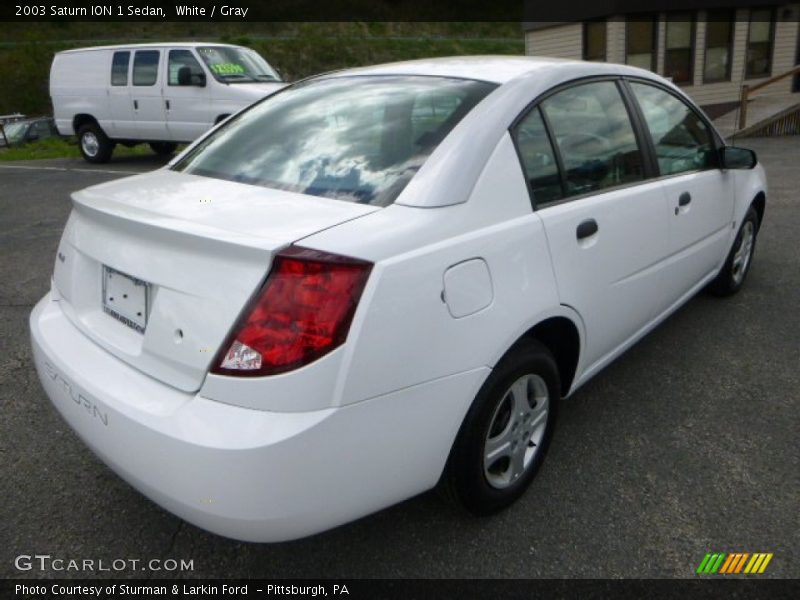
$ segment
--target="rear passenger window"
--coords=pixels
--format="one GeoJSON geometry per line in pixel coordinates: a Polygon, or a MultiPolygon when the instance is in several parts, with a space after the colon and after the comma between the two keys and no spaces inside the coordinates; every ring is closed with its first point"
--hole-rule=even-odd
{"type": "Polygon", "coordinates": [[[159,57],[159,51],[145,50],[147,51],[136,51],[133,66],[133,86],[151,86],[155,84],[157,80],[159,57]]]}
{"type": "Polygon", "coordinates": [[[568,88],[549,97],[540,104],[549,123],[561,156],[565,173],[567,196],[577,195],[642,180],[644,176],[642,155],[624,102],[615,83],[610,81],[601,81],[568,88]]]}
{"type": "Polygon", "coordinates": [[[710,130],[694,110],[675,96],[654,86],[632,82],[631,87],[643,113],[655,147],[660,173],[666,175],[711,168],[715,166],[713,137],[710,130]]]}
{"type": "Polygon", "coordinates": [[[514,135],[521,161],[537,206],[560,199],[562,195],[562,187],[557,162],[540,113],[539,109],[535,107],[517,126],[514,135]]]}
{"type": "Polygon", "coordinates": [[[128,71],[130,56],[130,52],[115,52],[112,59],[111,80],[111,86],[126,86],[128,83],[128,71]]]}

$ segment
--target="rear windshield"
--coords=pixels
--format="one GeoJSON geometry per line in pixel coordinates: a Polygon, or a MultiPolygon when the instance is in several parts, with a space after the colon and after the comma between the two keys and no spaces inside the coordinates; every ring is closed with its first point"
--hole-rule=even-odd
{"type": "Polygon", "coordinates": [[[489,83],[469,80],[416,76],[374,76],[324,79],[300,83],[267,99],[242,113],[208,137],[172,168],[193,174],[379,206],[391,204],[427,158],[458,122],[496,86],[489,83]]]}

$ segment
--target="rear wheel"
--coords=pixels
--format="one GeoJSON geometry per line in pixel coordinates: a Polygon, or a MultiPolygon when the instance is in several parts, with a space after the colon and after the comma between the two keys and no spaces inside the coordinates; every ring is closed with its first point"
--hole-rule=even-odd
{"type": "Polygon", "coordinates": [[[149,145],[152,150],[157,154],[161,156],[167,156],[173,154],[177,148],[177,143],[169,142],[150,142],[149,145]]]}
{"type": "Polygon", "coordinates": [[[81,126],[77,132],[79,149],[85,160],[92,163],[105,163],[110,159],[114,148],[114,144],[96,123],[88,123],[81,126]]]}
{"type": "Polygon", "coordinates": [[[556,364],[551,353],[540,343],[532,341],[519,346],[503,359],[483,385],[463,423],[451,453],[444,483],[448,488],[449,495],[472,512],[479,515],[492,514],[508,506],[521,496],[531,483],[543,460],[554,428],[557,404],[560,394],[560,381],[556,364]]]}
{"type": "Polygon", "coordinates": [[[743,220],[736,238],[726,261],[717,277],[709,284],[708,289],[713,294],[721,296],[731,295],[739,291],[743,285],[751,264],[755,246],[759,223],[758,215],[753,207],[750,207],[743,220]]]}

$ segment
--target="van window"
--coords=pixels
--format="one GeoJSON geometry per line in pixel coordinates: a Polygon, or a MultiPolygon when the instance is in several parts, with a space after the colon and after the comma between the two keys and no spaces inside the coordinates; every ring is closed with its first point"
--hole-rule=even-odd
{"type": "Polygon", "coordinates": [[[133,69],[133,86],[152,86],[157,82],[158,66],[160,52],[156,50],[146,50],[144,51],[137,51],[135,54],[133,69]]]}
{"type": "Polygon", "coordinates": [[[198,53],[215,78],[219,81],[228,84],[280,81],[279,75],[260,55],[251,49],[227,46],[209,46],[196,48],[198,53]]]}
{"type": "Polygon", "coordinates": [[[202,68],[190,50],[170,50],[168,62],[168,86],[186,86],[198,84],[203,77],[204,73],[202,68]],[[182,82],[180,74],[182,68],[188,68],[188,71],[183,71],[183,73],[188,73],[188,78],[182,82]]]}
{"type": "Polygon", "coordinates": [[[126,86],[128,83],[128,71],[130,56],[130,52],[126,51],[124,52],[116,52],[113,54],[111,74],[111,86],[126,86]]]}

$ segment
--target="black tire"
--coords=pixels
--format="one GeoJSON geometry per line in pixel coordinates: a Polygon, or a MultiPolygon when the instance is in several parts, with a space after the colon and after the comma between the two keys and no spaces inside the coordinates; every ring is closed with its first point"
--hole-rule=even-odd
{"type": "Polygon", "coordinates": [[[91,163],[105,163],[109,161],[113,152],[115,145],[113,141],[109,139],[97,123],[88,123],[79,127],[77,134],[79,148],[82,155],[85,160],[91,163]]]}
{"type": "Polygon", "coordinates": [[[532,482],[546,454],[554,429],[560,392],[560,378],[555,360],[546,347],[534,340],[519,345],[506,355],[489,376],[476,397],[462,424],[450,455],[442,483],[446,495],[476,515],[489,515],[506,508],[520,497],[532,482]],[[548,398],[542,419],[543,427],[532,427],[535,432],[529,439],[527,429],[535,419],[525,422],[520,417],[509,412],[508,422],[503,415],[509,402],[513,410],[514,404],[512,386],[522,381],[529,399],[531,389],[544,383],[548,398]],[[512,459],[508,459],[509,471],[503,470],[507,458],[503,456],[494,462],[488,457],[487,445],[493,438],[499,442],[507,437],[516,441],[504,443],[509,448],[516,447],[525,457],[527,452],[524,448],[531,448],[531,457],[518,476],[513,475],[512,459]],[[504,427],[490,437],[490,426],[494,432],[498,426],[504,427]]]}
{"type": "Polygon", "coordinates": [[[746,213],[728,256],[722,268],[717,276],[708,286],[708,292],[718,296],[729,296],[739,291],[743,285],[752,263],[752,259],[755,248],[759,226],[759,217],[752,205],[746,213]],[[740,255],[743,242],[749,246],[744,255],[740,255]]]}
{"type": "Polygon", "coordinates": [[[159,156],[167,156],[173,154],[177,148],[178,144],[171,142],[150,142],[149,145],[152,150],[159,156]]]}

